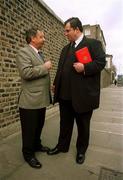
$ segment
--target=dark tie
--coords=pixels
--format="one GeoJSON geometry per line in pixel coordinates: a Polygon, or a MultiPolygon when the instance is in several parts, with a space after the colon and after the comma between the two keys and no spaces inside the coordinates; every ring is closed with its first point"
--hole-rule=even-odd
{"type": "Polygon", "coordinates": [[[75,47],[75,43],[76,44],[74,40],[71,44],[71,46],[74,50],[75,47]]]}
{"type": "Polygon", "coordinates": [[[44,61],[44,57],[42,52],[40,51],[38,51],[38,53],[41,59],[44,61]]]}
{"type": "Polygon", "coordinates": [[[73,52],[75,48],[75,42],[72,42],[70,46],[69,52],[73,52]]]}

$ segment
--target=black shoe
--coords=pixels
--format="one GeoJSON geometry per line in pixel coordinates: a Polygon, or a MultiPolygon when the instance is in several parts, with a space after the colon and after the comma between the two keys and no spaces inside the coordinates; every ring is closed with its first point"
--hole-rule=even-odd
{"type": "Polygon", "coordinates": [[[69,151],[67,151],[61,150],[56,147],[52,149],[51,149],[46,153],[49,155],[55,155],[60,153],[63,152],[64,153],[69,151]]]}
{"type": "Polygon", "coordinates": [[[80,164],[84,163],[85,158],[85,154],[79,153],[77,153],[76,157],[76,161],[79,165],[80,164]]]}
{"type": "Polygon", "coordinates": [[[45,146],[42,146],[42,145],[34,150],[37,152],[47,152],[51,149],[45,146]]]}
{"type": "Polygon", "coordinates": [[[31,158],[25,161],[31,166],[31,167],[36,168],[38,169],[42,167],[42,164],[34,157],[31,158]]]}

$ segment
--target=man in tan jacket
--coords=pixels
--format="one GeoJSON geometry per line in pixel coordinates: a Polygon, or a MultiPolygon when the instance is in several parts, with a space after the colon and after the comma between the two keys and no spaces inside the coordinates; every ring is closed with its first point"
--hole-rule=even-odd
{"type": "Polygon", "coordinates": [[[40,138],[45,119],[45,117],[46,107],[50,104],[51,100],[50,91],[50,84],[49,69],[50,71],[52,65],[50,61],[44,61],[43,57],[42,56],[39,52],[43,45],[45,40],[44,33],[38,29],[32,28],[33,29],[29,29],[26,33],[26,40],[28,45],[20,50],[18,54],[16,59],[17,65],[21,79],[22,85],[21,92],[19,98],[19,108],[20,116],[22,131],[22,150],[24,158],[31,167],[36,168],[41,168],[41,163],[36,159],[35,154],[36,151],[46,152],[48,151],[48,147],[44,147],[41,143],[41,139],[40,138]]]}

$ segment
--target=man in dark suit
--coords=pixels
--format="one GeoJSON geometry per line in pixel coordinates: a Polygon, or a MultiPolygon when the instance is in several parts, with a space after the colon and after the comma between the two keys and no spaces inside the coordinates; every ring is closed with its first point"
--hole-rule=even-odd
{"type": "Polygon", "coordinates": [[[19,108],[20,116],[22,131],[22,150],[24,158],[31,167],[36,168],[41,168],[41,163],[36,159],[35,154],[36,151],[46,152],[50,149],[49,148],[42,145],[41,142],[40,136],[41,136],[42,129],[44,125],[46,108],[50,103],[50,82],[49,71],[51,68],[51,62],[49,61],[45,62],[45,61],[42,56],[39,55],[39,52],[43,45],[45,41],[44,33],[38,29],[32,28],[33,29],[29,29],[26,33],[26,37],[27,45],[18,52],[16,60],[17,65],[21,79],[22,85],[21,92],[19,98],[19,108]]]}
{"type": "Polygon", "coordinates": [[[99,108],[100,86],[100,77],[101,71],[105,66],[105,53],[103,49],[100,41],[93,39],[86,38],[83,33],[83,28],[81,23],[79,19],[74,17],[67,20],[64,24],[64,33],[70,42],[69,44],[64,47],[61,53],[60,59],[59,61],[58,68],[54,82],[54,102],[59,102],[60,110],[60,132],[57,146],[47,152],[50,156],[62,152],[68,152],[70,144],[73,128],[75,118],[77,126],[78,131],[78,135],[76,145],[77,151],[76,158],[76,162],[81,165],[85,159],[85,153],[87,149],[89,142],[90,124],[90,120],[94,109],[99,108]],[[87,47],[90,53],[92,60],[92,62],[85,64],[78,62],[75,55],[75,51],[85,47],[87,47]]]}

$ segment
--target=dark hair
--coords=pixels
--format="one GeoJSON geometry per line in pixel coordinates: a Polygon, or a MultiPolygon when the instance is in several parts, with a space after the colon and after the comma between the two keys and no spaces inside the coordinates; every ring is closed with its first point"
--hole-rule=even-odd
{"type": "Polygon", "coordinates": [[[73,29],[79,28],[80,31],[83,32],[83,29],[81,21],[80,22],[79,18],[75,17],[71,17],[73,18],[70,18],[64,22],[64,26],[66,26],[67,23],[71,23],[70,24],[73,29]]]}
{"type": "Polygon", "coordinates": [[[26,40],[28,44],[31,42],[31,38],[36,36],[38,29],[36,28],[31,28],[27,30],[25,34],[26,36],[26,40]]]}

